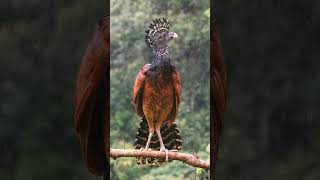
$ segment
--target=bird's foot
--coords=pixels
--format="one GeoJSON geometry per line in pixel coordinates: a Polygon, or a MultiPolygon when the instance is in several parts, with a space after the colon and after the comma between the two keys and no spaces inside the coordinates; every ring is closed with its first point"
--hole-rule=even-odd
{"type": "Polygon", "coordinates": [[[178,152],[178,150],[176,149],[173,149],[168,151],[172,152],[178,152]]]}
{"type": "Polygon", "coordinates": [[[192,153],[192,155],[196,157],[198,160],[199,158],[199,157],[196,153],[192,153]]]}
{"type": "Polygon", "coordinates": [[[142,147],[138,150],[142,151],[143,150],[147,150],[151,151],[153,149],[149,148],[147,149],[142,147]]]}
{"type": "Polygon", "coordinates": [[[165,152],[166,154],[166,161],[168,161],[168,154],[169,150],[163,147],[164,148],[160,148],[160,152],[165,152]]]}

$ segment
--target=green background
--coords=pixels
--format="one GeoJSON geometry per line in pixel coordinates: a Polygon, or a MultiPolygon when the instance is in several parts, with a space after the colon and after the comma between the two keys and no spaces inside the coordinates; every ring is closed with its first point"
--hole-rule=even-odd
{"type": "MultiPolygon", "coordinates": [[[[197,153],[201,159],[209,159],[210,147],[209,143],[210,131],[210,120],[209,83],[210,33],[209,0],[203,0],[190,4],[193,1],[155,1],[139,0],[135,1],[119,0],[112,0],[110,5],[111,9],[111,27],[110,32],[111,42],[110,93],[111,97],[110,106],[110,121],[111,148],[121,148],[132,149],[139,123],[141,118],[136,115],[132,101],[132,97],[133,87],[136,76],[143,65],[147,63],[152,63],[152,50],[146,46],[144,39],[145,31],[153,19],[162,17],[166,17],[173,23],[170,30],[177,33],[179,38],[172,41],[169,45],[169,53],[172,64],[176,66],[180,72],[182,88],[181,103],[176,121],[183,141],[183,152],[192,153],[197,153]]],[[[134,158],[122,158],[115,161],[111,161],[111,179],[189,179],[200,178],[195,175],[195,168],[189,166],[177,161],[172,162],[165,166],[158,168],[142,168],[136,165],[134,158]]]]}

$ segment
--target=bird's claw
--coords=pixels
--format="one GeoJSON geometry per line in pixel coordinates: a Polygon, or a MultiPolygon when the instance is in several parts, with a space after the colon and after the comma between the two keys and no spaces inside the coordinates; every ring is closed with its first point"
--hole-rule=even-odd
{"type": "Polygon", "coordinates": [[[147,149],[142,147],[138,150],[142,151],[143,150],[147,150],[151,151],[153,149],[149,148],[147,149]]]}
{"type": "Polygon", "coordinates": [[[176,149],[173,149],[168,151],[172,152],[178,152],[178,150],[176,149]]]}
{"type": "Polygon", "coordinates": [[[166,161],[168,161],[168,154],[169,150],[165,148],[161,148],[160,151],[161,152],[165,152],[166,154],[166,161]]]}
{"type": "Polygon", "coordinates": [[[199,158],[199,157],[196,153],[192,153],[192,155],[196,157],[198,160],[199,158]]]}

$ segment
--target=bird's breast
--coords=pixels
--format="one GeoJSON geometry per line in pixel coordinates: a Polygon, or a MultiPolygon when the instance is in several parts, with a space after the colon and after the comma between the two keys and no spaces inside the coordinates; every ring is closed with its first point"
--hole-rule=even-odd
{"type": "Polygon", "coordinates": [[[154,79],[148,78],[147,77],[143,93],[143,104],[144,108],[151,110],[159,111],[160,110],[167,110],[165,109],[171,110],[173,105],[174,91],[173,86],[172,79],[170,78],[166,80],[160,75],[156,77],[158,79],[154,79]]]}

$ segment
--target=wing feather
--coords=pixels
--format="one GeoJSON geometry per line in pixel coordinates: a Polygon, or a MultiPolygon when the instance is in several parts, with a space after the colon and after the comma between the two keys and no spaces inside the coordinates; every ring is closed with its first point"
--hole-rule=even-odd
{"type": "Polygon", "coordinates": [[[136,111],[139,116],[144,117],[144,115],[142,105],[142,100],[143,90],[146,79],[146,71],[150,68],[150,64],[145,64],[140,70],[137,76],[134,84],[133,93],[133,100],[135,108],[136,111]]]}
{"type": "Polygon", "coordinates": [[[108,142],[108,140],[104,129],[107,125],[108,112],[106,112],[106,103],[108,96],[105,91],[108,83],[108,79],[106,75],[109,68],[109,17],[105,17],[99,22],[94,34],[85,51],[75,85],[74,94],[74,124],[79,137],[82,151],[86,164],[86,165],[90,172],[96,175],[103,175],[105,172],[108,164],[107,161],[104,142],[108,142]]]}
{"type": "Polygon", "coordinates": [[[220,42],[220,37],[213,20],[211,28],[212,31],[211,36],[211,53],[210,74],[210,100],[213,107],[213,111],[211,111],[211,127],[212,127],[211,131],[213,131],[211,134],[211,143],[213,147],[213,151],[211,151],[213,155],[213,164],[212,166],[215,170],[215,165],[218,158],[218,152],[222,130],[224,125],[224,116],[226,101],[226,97],[227,93],[226,88],[226,76],[224,64],[223,59],[222,48],[220,42]]]}
{"type": "Polygon", "coordinates": [[[180,101],[181,89],[181,82],[179,73],[177,69],[178,68],[173,67],[172,78],[173,85],[174,97],[174,103],[172,111],[169,115],[167,120],[167,124],[170,125],[174,122],[176,117],[178,113],[180,101]]]}

